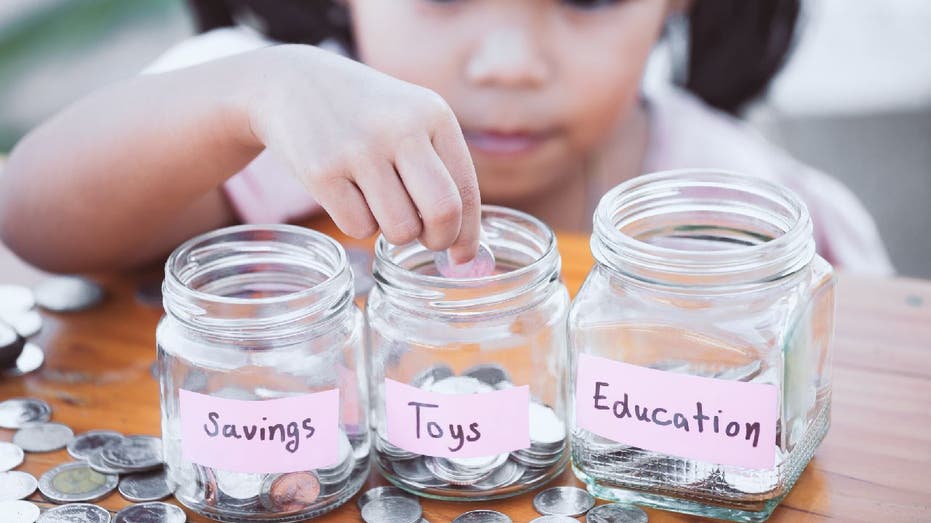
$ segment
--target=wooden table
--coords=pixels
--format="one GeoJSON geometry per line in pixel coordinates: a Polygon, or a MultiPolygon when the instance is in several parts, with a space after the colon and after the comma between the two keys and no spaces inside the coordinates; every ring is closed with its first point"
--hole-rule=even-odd
{"type": "MultiPolygon", "coordinates": [[[[789,496],[769,520],[774,523],[835,521],[872,523],[931,521],[931,286],[931,282],[905,279],[884,279],[842,276],[839,284],[834,371],[833,424],[827,438],[789,496]]],[[[44,314],[45,326],[35,341],[46,350],[45,368],[25,377],[0,380],[0,399],[19,396],[41,397],[53,406],[53,420],[70,425],[76,432],[94,429],[110,429],[130,434],[160,434],[158,385],[148,372],[155,356],[155,327],[162,311],[140,304],[133,296],[140,280],[153,275],[112,275],[99,278],[110,294],[105,304],[91,311],[69,314],[44,314]]],[[[468,504],[423,500],[424,516],[433,523],[449,522],[460,513],[477,508],[492,508],[509,514],[516,523],[527,522],[537,516],[532,506],[532,493],[506,500],[468,504]]],[[[592,264],[586,237],[567,234],[559,235],[565,281],[574,295],[592,264]]],[[[0,252],[0,283],[33,282],[38,275],[17,263],[7,251],[0,252]]],[[[29,454],[20,469],[38,475],[69,458],[64,450],[45,454],[29,454]]],[[[326,523],[362,521],[353,501],[315,521],[326,523]]],[[[648,509],[651,523],[704,521],[699,518],[648,509]]],[[[115,493],[99,503],[114,512],[129,503],[115,493]]],[[[569,470],[550,485],[580,485],[569,470]]],[[[333,234],[334,228],[322,220],[312,225],[333,234]]],[[[384,483],[375,473],[368,479],[368,486],[384,483]]],[[[11,440],[12,431],[0,429],[0,440],[11,440]]],[[[208,521],[190,513],[190,521],[208,521]]],[[[32,500],[47,506],[37,493],[32,500]]]]}

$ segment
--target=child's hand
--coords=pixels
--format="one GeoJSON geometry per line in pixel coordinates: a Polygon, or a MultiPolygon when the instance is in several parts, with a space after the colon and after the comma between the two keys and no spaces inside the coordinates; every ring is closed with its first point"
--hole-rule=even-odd
{"type": "Polygon", "coordinates": [[[417,239],[433,251],[449,248],[456,263],[468,260],[476,253],[480,224],[480,198],[474,168],[458,122],[449,106],[435,92],[394,78],[340,56],[308,46],[277,46],[253,53],[258,73],[245,99],[253,136],[285,161],[342,230],[352,237],[367,237],[380,228],[390,243],[401,244],[417,239]]]}

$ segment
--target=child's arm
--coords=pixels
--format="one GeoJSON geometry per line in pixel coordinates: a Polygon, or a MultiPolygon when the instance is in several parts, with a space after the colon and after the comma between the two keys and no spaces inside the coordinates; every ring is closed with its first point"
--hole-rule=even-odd
{"type": "Polygon", "coordinates": [[[389,77],[350,60],[307,46],[278,46],[168,73],[142,76],[108,87],[82,100],[33,131],[16,146],[0,179],[0,231],[4,242],[25,259],[48,270],[79,271],[124,267],[153,260],[192,235],[233,222],[233,214],[219,186],[267,147],[282,158],[345,233],[358,237],[369,236],[379,227],[391,242],[402,243],[418,238],[432,249],[452,248],[456,259],[467,260],[477,249],[480,208],[477,180],[461,131],[449,107],[433,92],[389,77]]]}

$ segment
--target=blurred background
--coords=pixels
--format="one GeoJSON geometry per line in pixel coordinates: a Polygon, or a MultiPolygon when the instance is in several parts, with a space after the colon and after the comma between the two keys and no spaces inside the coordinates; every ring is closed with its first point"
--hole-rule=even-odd
{"type": "MultiPolygon", "coordinates": [[[[806,5],[796,51],[766,97],[744,114],[764,135],[800,159],[840,179],[860,197],[876,219],[899,275],[931,278],[931,64],[931,0],[810,0],[806,5]]],[[[193,33],[194,27],[182,0],[1,0],[0,5],[0,154],[7,153],[25,132],[69,102],[108,82],[134,74],[172,45],[193,33]]]]}

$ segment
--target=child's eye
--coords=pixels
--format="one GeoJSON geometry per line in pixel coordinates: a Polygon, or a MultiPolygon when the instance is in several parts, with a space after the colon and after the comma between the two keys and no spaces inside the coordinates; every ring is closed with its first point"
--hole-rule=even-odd
{"type": "Polygon", "coordinates": [[[565,4],[574,8],[586,10],[609,6],[619,3],[622,0],[560,0],[565,4]]]}

